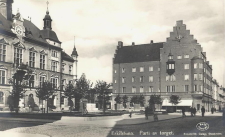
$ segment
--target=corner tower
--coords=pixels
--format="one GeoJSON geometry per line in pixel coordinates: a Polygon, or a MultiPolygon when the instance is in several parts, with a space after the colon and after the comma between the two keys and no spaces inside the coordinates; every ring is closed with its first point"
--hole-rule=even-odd
{"type": "MultiPolygon", "coordinates": [[[[74,59],[74,63],[73,63],[73,75],[74,75],[74,78],[72,79],[77,80],[77,62],[78,62],[78,53],[77,53],[76,47],[75,47],[75,42],[74,42],[74,47],[71,56],[74,59]]],[[[75,41],[75,40],[74,40],[75,41]]]]}

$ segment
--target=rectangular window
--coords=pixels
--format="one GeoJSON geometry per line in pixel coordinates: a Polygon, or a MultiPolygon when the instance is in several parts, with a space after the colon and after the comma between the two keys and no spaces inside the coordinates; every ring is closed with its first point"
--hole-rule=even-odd
{"type": "Polygon", "coordinates": [[[16,67],[18,67],[22,62],[22,49],[20,48],[14,47],[14,62],[16,67]]]}
{"type": "Polygon", "coordinates": [[[51,78],[51,81],[53,88],[57,89],[58,87],[58,79],[56,78],[51,78]]]}
{"type": "Polygon", "coordinates": [[[166,88],[167,92],[170,92],[170,86],[167,86],[166,88]]]}
{"type": "Polygon", "coordinates": [[[144,82],[144,77],[142,75],[140,78],[140,82],[144,82]]]}
{"type": "Polygon", "coordinates": [[[59,57],[57,55],[57,51],[53,50],[52,51],[52,57],[59,57]]]}
{"type": "Polygon", "coordinates": [[[150,86],[149,88],[149,92],[153,92],[153,86],[150,86]]]}
{"type": "Polygon", "coordinates": [[[203,74],[199,74],[199,80],[203,80],[203,74]]]}
{"type": "Polygon", "coordinates": [[[132,93],[136,93],[136,87],[132,87],[132,93]]]}
{"type": "Polygon", "coordinates": [[[116,79],[115,81],[114,79],[114,83],[117,83],[116,79]]]}
{"type": "Polygon", "coordinates": [[[153,66],[150,66],[149,69],[149,71],[153,71],[153,66]]]}
{"type": "Polygon", "coordinates": [[[114,69],[114,73],[117,73],[116,69],[115,71],[114,69]]]}
{"type": "Polygon", "coordinates": [[[42,83],[45,82],[45,77],[44,76],[40,76],[39,79],[39,86],[42,87],[42,83]]]}
{"type": "Polygon", "coordinates": [[[182,59],[182,57],[183,56],[179,55],[178,54],[177,59],[182,59]]]}
{"type": "Polygon", "coordinates": [[[197,86],[198,85],[194,85],[194,91],[198,91],[197,86]]]}
{"type": "Polygon", "coordinates": [[[184,75],[184,80],[188,81],[189,79],[189,75],[187,74],[184,75]]]}
{"type": "Polygon", "coordinates": [[[122,93],[125,93],[126,91],[126,87],[122,87],[122,93]]]}
{"type": "Polygon", "coordinates": [[[122,73],[125,73],[125,68],[122,68],[122,73]]]}
{"type": "Polygon", "coordinates": [[[198,74],[194,74],[194,80],[198,80],[198,74]]]}
{"type": "Polygon", "coordinates": [[[171,76],[166,76],[166,81],[169,81],[170,77],[171,76]]]}
{"type": "Polygon", "coordinates": [[[199,91],[203,92],[201,91],[203,91],[203,86],[201,85],[199,85],[199,91]]]}
{"type": "Polygon", "coordinates": [[[176,81],[176,79],[175,75],[171,75],[170,77],[170,81],[176,81]]]}
{"type": "Polygon", "coordinates": [[[189,91],[189,85],[185,85],[184,91],[187,92],[189,91]]]}
{"type": "Polygon", "coordinates": [[[184,64],[184,69],[189,69],[189,64],[184,64]]]}
{"type": "Polygon", "coordinates": [[[174,92],[175,92],[175,85],[172,85],[171,88],[172,88],[171,91],[174,92]]]}
{"type": "Polygon", "coordinates": [[[132,82],[135,82],[135,77],[133,75],[132,80],[132,82]]]}
{"type": "Polygon", "coordinates": [[[140,72],[144,72],[144,67],[140,67],[140,72]]]}
{"type": "Polygon", "coordinates": [[[24,79],[28,80],[28,83],[29,87],[34,87],[34,75],[26,75],[26,78],[24,79]]]}
{"type": "Polygon", "coordinates": [[[72,66],[69,66],[69,74],[72,75],[72,66]]]}
{"type": "Polygon", "coordinates": [[[125,77],[122,77],[122,83],[125,83],[125,77]]]}
{"type": "Polygon", "coordinates": [[[52,60],[51,65],[51,70],[53,71],[57,71],[57,65],[58,63],[57,62],[52,60]]]}
{"type": "Polygon", "coordinates": [[[153,82],[153,76],[149,76],[149,82],[153,82]]]}
{"type": "Polygon", "coordinates": [[[203,63],[199,63],[199,68],[202,69],[203,69],[203,63]]]}
{"type": "Polygon", "coordinates": [[[6,45],[0,44],[0,61],[1,61],[5,62],[6,60],[6,45]]]}
{"type": "Polygon", "coordinates": [[[187,54],[183,56],[185,57],[183,58],[189,58],[189,55],[187,54]]]}
{"type": "Polygon", "coordinates": [[[6,74],[5,70],[0,70],[0,84],[6,84],[6,74]]]}
{"type": "Polygon", "coordinates": [[[143,93],[144,91],[144,87],[142,85],[140,88],[140,93],[143,93]]]}
{"type": "Polygon", "coordinates": [[[197,64],[199,63],[194,63],[194,69],[198,68],[197,67],[197,64]]]}
{"type": "Polygon", "coordinates": [[[64,89],[66,85],[66,79],[63,79],[62,82],[62,89],[64,89]]]}
{"type": "Polygon", "coordinates": [[[30,51],[29,54],[29,66],[32,68],[36,67],[35,66],[35,52],[30,51]]]}
{"type": "Polygon", "coordinates": [[[61,96],[60,100],[60,104],[63,105],[64,105],[64,100],[65,96],[61,96]]]}
{"type": "Polygon", "coordinates": [[[41,53],[40,58],[40,69],[45,69],[45,55],[42,55],[41,53]]]}
{"type": "Polygon", "coordinates": [[[4,104],[4,100],[2,99],[4,99],[3,96],[4,98],[4,93],[0,91],[0,104],[4,104]]]}
{"type": "Polygon", "coordinates": [[[117,90],[115,88],[114,93],[117,93],[117,90]]]}
{"type": "Polygon", "coordinates": [[[132,72],[136,72],[136,68],[132,68],[132,72]]]}

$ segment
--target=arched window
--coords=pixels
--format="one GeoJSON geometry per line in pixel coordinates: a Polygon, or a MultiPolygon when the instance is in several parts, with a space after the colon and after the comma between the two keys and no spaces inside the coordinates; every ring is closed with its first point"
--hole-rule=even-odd
{"type": "Polygon", "coordinates": [[[0,104],[3,104],[4,103],[4,99],[3,101],[4,97],[3,99],[4,96],[4,93],[0,91],[0,104]]]}

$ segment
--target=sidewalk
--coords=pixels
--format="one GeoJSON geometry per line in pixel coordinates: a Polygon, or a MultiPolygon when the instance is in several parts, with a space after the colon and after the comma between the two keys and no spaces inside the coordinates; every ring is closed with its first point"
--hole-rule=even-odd
{"type": "MultiPolygon", "coordinates": [[[[145,119],[145,115],[138,115],[134,113],[130,119],[129,114],[125,114],[122,116],[123,118],[115,123],[118,125],[132,125],[141,124],[145,123],[154,122],[153,116],[148,116],[148,120],[145,119]]],[[[181,115],[158,115],[158,121],[166,120],[171,119],[177,118],[181,118],[181,115]]]]}
{"type": "MultiPolygon", "coordinates": [[[[222,116],[222,112],[214,112],[212,115],[211,112],[205,112],[205,115],[203,116],[222,116]]],[[[182,113],[168,113],[168,115],[178,115],[182,116],[182,113]]],[[[196,115],[197,116],[202,116],[202,113],[201,112],[197,112],[196,115]]],[[[191,116],[191,113],[189,112],[185,112],[186,116],[191,116]]]]}
{"type": "Polygon", "coordinates": [[[0,131],[0,137],[50,137],[50,136],[38,134],[34,134],[22,133],[17,132],[5,131],[0,131]]]}

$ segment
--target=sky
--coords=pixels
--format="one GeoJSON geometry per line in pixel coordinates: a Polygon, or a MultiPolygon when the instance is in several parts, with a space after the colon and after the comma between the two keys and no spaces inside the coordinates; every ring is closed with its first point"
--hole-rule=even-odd
{"type": "MultiPolygon", "coordinates": [[[[143,44],[148,43],[152,40],[155,42],[166,42],[166,39],[178,20],[183,20],[183,23],[186,24],[187,28],[202,47],[207,56],[207,59],[213,67],[213,78],[217,80],[220,85],[225,85],[225,68],[225,42],[225,11],[224,9],[225,1],[223,0],[142,0],[48,0],[49,2],[48,8],[52,19],[52,29],[56,32],[59,39],[62,43],[62,47],[66,53],[71,54],[74,44],[74,35],[75,37],[75,45],[79,55],[78,58],[78,77],[80,77],[82,73],[85,73],[86,77],[94,83],[98,80],[102,80],[112,83],[112,61],[118,41],[123,41],[124,45],[131,45],[132,41],[136,44],[143,44]]],[[[43,28],[43,19],[46,13],[47,5],[45,0],[14,0],[13,9],[14,15],[19,10],[24,19],[28,19],[30,16],[32,22],[41,29],[43,28]]]]}

